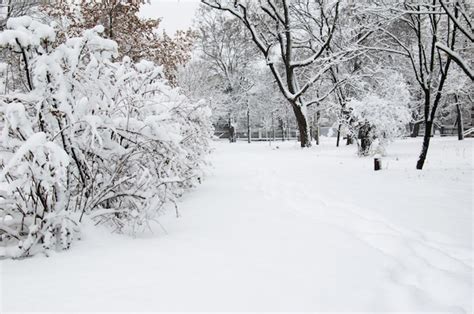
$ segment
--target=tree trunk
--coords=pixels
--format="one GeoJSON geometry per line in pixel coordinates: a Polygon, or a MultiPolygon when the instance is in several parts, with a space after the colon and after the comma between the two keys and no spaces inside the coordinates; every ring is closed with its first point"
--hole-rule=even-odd
{"type": "Polygon", "coordinates": [[[112,9],[109,13],[109,39],[114,39],[113,26],[113,14],[112,9]]]}
{"type": "Polygon", "coordinates": [[[316,145],[320,145],[320,127],[319,123],[320,119],[320,111],[318,111],[316,112],[315,123],[314,136],[316,143],[316,145]]]}
{"type": "Polygon", "coordinates": [[[423,169],[424,163],[426,159],[427,154],[431,138],[432,131],[433,121],[426,121],[425,126],[425,132],[423,141],[422,150],[417,163],[416,169],[421,170],[423,169]]]}
{"type": "Polygon", "coordinates": [[[351,145],[354,143],[353,136],[352,138],[351,134],[347,134],[346,143],[346,145],[351,145]]]}
{"type": "Polygon", "coordinates": [[[412,129],[411,137],[415,138],[418,137],[419,133],[420,125],[420,123],[415,122],[413,126],[413,131],[412,129]]]}
{"type": "Polygon", "coordinates": [[[285,127],[283,118],[281,118],[280,121],[280,127],[282,134],[282,142],[286,141],[285,140],[285,127]]]}
{"type": "Polygon", "coordinates": [[[229,142],[232,143],[236,142],[236,131],[231,118],[229,118],[229,142]]]}
{"type": "Polygon", "coordinates": [[[251,143],[251,134],[250,117],[250,108],[247,108],[247,127],[248,139],[248,143],[251,143]]]}
{"type": "Polygon", "coordinates": [[[275,124],[274,113],[272,113],[272,121],[271,125],[272,131],[272,140],[275,141],[275,124]]]}
{"type": "Polygon", "coordinates": [[[347,129],[348,131],[346,135],[346,145],[350,145],[354,144],[354,140],[356,136],[350,130],[354,128],[350,126],[354,125],[353,124],[353,122],[352,118],[348,118],[347,121],[348,121],[348,125],[347,129]]]}
{"type": "Polygon", "coordinates": [[[463,122],[462,111],[459,104],[457,94],[456,97],[456,101],[457,119],[457,126],[458,136],[458,140],[463,140],[464,138],[464,133],[463,122]]]}
{"type": "Polygon", "coordinates": [[[338,127],[337,134],[336,148],[337,147],[339,147],[340,143],[340,139],[342,124],[340,123],[338,127]]]}
{"type": "Polygon", "coordinates": [[[291,138],[291,131],[290,129],[289,116],[287,112],[286,119],[287,120],[286,127],[286,137],[289,142],[291,138]]]}
{"type": "Polygon", "coordinates": [[[364,156],[368,156],[370,152],[370,148],[372,143],[372,139],[370,136],[371,127],[367,122],[366,124],[361,127],[360,127],[358,136],[360,140],[359,153],[359,155],[364,156]]]}
{"type": "Polygon", "coordinates": [[[311,142],[310,137],[308,125],[306,117],[303,112],[300,106],[296,104],[292,104],[292,105],[297,122],[299,131],[300,139],[300,143],[302,148],[309,147],[311,146],[311,142]]]}

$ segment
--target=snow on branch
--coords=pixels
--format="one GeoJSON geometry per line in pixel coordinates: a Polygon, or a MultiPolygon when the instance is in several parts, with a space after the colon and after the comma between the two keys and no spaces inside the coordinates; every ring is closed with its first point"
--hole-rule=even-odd
{"type": "Polygon", "coordinates": [[[474,72],[459,54],[451,49],[447,46],[439,42],[436,43],[436,48],[437,48],[448,54],[449,58],[450,58],[455,61],[458,65],[471,80],[474,80],[474,72]]]}
{"type": "Polygon", "coordinates": [[[0,119],[4,126],[0,147],[0,241],[5,248],[2,254],[12,257],[23,257],[54,248],[68,249],[77,236],[81,222],[93,220],[110,226],[115,232],[141,232],[160,214],[166,203],[175,204],[177,198],[200,181],[212,133],[210,111],[203,102],[194,103],[170,86],[159,66],[144,60],[136,63],[127,57],[116,61],[117,43],[102,37],[103,27],[95,27],[74,38],[58,40],[52,27],[35,21],[31,17],[9,18],[6,31],[0,33],[0,46],[9,48],[12,54],[19,52],[26,56],[22,65],[18,66],[11,57],[6,59],[12,69],[12,81],[5,86],[7,92],[0,96],[0,119]],[[31,85],[21,90],[21,85],[10,86],[23,79],[27,71],[31,85]]]}

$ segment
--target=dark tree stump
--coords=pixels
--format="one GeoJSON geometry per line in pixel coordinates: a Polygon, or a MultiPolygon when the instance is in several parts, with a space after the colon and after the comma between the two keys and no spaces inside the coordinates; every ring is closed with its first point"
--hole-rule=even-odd
{"type": "Polygon", "coordinates": [[[381,158],[374,158],[374,170],[377,171],[381,170],[382,162],[381,163],[381,158]]]}

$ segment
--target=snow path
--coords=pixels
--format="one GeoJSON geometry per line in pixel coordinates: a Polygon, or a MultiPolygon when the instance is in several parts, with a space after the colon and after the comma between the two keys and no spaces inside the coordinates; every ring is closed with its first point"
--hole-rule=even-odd
{"type": "Polygon", "coordinates": [[[2,261],[2,309],[6,311],[344,311],[420,311],[455,313],[471,313],[473,308],[472,192],[473,180],[472,141],[459,142],[449,139],[437,139],[433,142],[425,172],[412,170],[420,146],[417,139],[395,143],[384,162],[387,169],[376,173],[371,170],[372,160],[356,158],[351,147],[334,148],[332,142],[324,143],[325,147],[302,151],[293,143],[279,144],[280,149],[269,148],[268,144],[218,143],[213,158],[214,168],[201,186],[184,197],[180,205],[181,218],[166,215],[161,221],[167,231],[132,239],[95,228],[86,229],[84,239],[67,252],[19,261],[2,261]]]}

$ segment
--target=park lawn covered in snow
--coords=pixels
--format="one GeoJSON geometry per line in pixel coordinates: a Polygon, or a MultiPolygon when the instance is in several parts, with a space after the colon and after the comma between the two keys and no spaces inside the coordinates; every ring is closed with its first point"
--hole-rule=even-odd
{"type": "Polygon", "coordinates": [[[322,146],[301,150],[296,142],[256,143],[216,143],[212,158],[213,166],[203,184],[179,202],[180,218],[176,219],[171,211],[159,221],[167,231],[156,225],[154,233],[134,238],[109,234],[106,229],[85,227],[82,241],[74,242],[71,250],[27,259],[2,261],[2,311],[286,311],[422,311],[456,313],[472,313],[473,275],[472,235],[473,139],[458,141],[453,138],[434,138],[424,171],[414,170],[421,143],[420,138],[398,141],[388,148],[388,156],[383,159],[383,171],[373,172],[373,158],[357,158],[354,146],[334,148],[334,139],[323,139],[322,146]]]}

